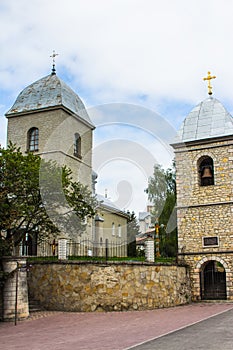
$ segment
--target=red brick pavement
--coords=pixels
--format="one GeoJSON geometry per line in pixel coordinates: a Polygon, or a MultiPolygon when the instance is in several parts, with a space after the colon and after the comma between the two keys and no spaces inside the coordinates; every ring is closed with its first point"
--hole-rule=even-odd
{"type": "Polygon", "coordinates": [[[34,314],[29,320],[20,322],[15,327],[13,323],[0,323],[0,349],[9,350],[98,350],[122,350],[187,326],[226,311],[233,308],[233,303],[197,303],[188,305],[165,309],[159,309],[148,311],[115,312],[111,313],[75,313],[51,312],[34,314]]]}

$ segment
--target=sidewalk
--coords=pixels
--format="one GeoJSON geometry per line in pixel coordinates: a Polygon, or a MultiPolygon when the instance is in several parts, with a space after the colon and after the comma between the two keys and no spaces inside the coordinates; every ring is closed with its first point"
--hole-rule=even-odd
{"type": "Polygon", "coordinates": [[[149,340],[174,331],[221,313],[233,308],[233,303],[192,303],[194,304],[165,309],[159,309],[148,311],[139,311],[104,313],[82,313],[50,312],[34,313],[30,319],[20,322],[15,327],[13,323],[0,323],[0,341],[2,349],[13,350],[101,350],[123,350],[135,345],[149,340]]]}

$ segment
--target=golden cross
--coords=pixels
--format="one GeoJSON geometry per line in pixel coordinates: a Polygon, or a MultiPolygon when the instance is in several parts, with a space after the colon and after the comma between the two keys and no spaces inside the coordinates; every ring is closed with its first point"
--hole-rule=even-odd
{"type": "Polygon", "coordinates": [[[208,80],[208,94],[211,95],[212,95],[212,88],[211,83],[210,85],[211,80],[216,78],[216,76],[211,76],[211,72],[209,71],[208,70],[207,77],[204,77],[203,80],[208,80]]]}
{"type": "Polygon", "coordinates": [[[49,56],[53,59],[53,63],[52,74],[56,74],[55,63],[55,57],[59,55],[56,53],[55,54],[55,50],[54,49],[52,55],[49,56]]]}

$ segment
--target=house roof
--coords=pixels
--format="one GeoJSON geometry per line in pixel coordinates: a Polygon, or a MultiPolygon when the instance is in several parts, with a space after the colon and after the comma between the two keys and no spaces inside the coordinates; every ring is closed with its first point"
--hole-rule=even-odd
{"type": "Polygon", "coordinates": [[[142,221],[147,217],[152,215],[148,212],[139,212],[139,221],[142,221]]]}
{"type": "Polygon", "coordinates": [[[143,244],[149,237],[153,237],[154,233],[155,235],[155,230],[156,229],[152,228],[148,230],[144,233],[136,236],[136,243],[139,244],[143,244]]]}
{"type": "Polygon", "coordinates": [[[96,196],[99,203],[100,207],[104,207],[106,209],[110,211],[112,211],[123,216],[128,217],[128,214],[120,209],[120,208],[103,195],[97,194],[96,196]]]}

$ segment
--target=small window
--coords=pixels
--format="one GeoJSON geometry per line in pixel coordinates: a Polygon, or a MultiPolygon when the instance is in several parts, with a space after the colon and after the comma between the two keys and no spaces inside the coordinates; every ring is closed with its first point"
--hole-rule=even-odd
{"type": "Polygon", "coordinates": [[[74,138],[74,156],[81,158],[81,138],[79,134],[77,133],[75,133],[74,138]]]}
{"type": "Polygon", "coordinates": [[[201,158],[200,158],[198,162],[199,164],[199,182],[200,186],[207,186],[214,185],[214,169],[213,160],[211,157],[205,156],[201,158]]]}
{"type": "Polygon", "coordinates": [[[121,237],[121,225],[119,223],[118,228],[118,237],[121,237]]]}
{"type": "Polygon", "coordinates": [[[112,236],[115,236],[115,225],[113,221],[112,226],[112,236]]]}
{"type": "Polygon", "coordinates": [[[37,151],[38,151],[39,147],[39,132],[38,128],[31,128],[28,132],[28,151],[32,152],[37,151]]]}

